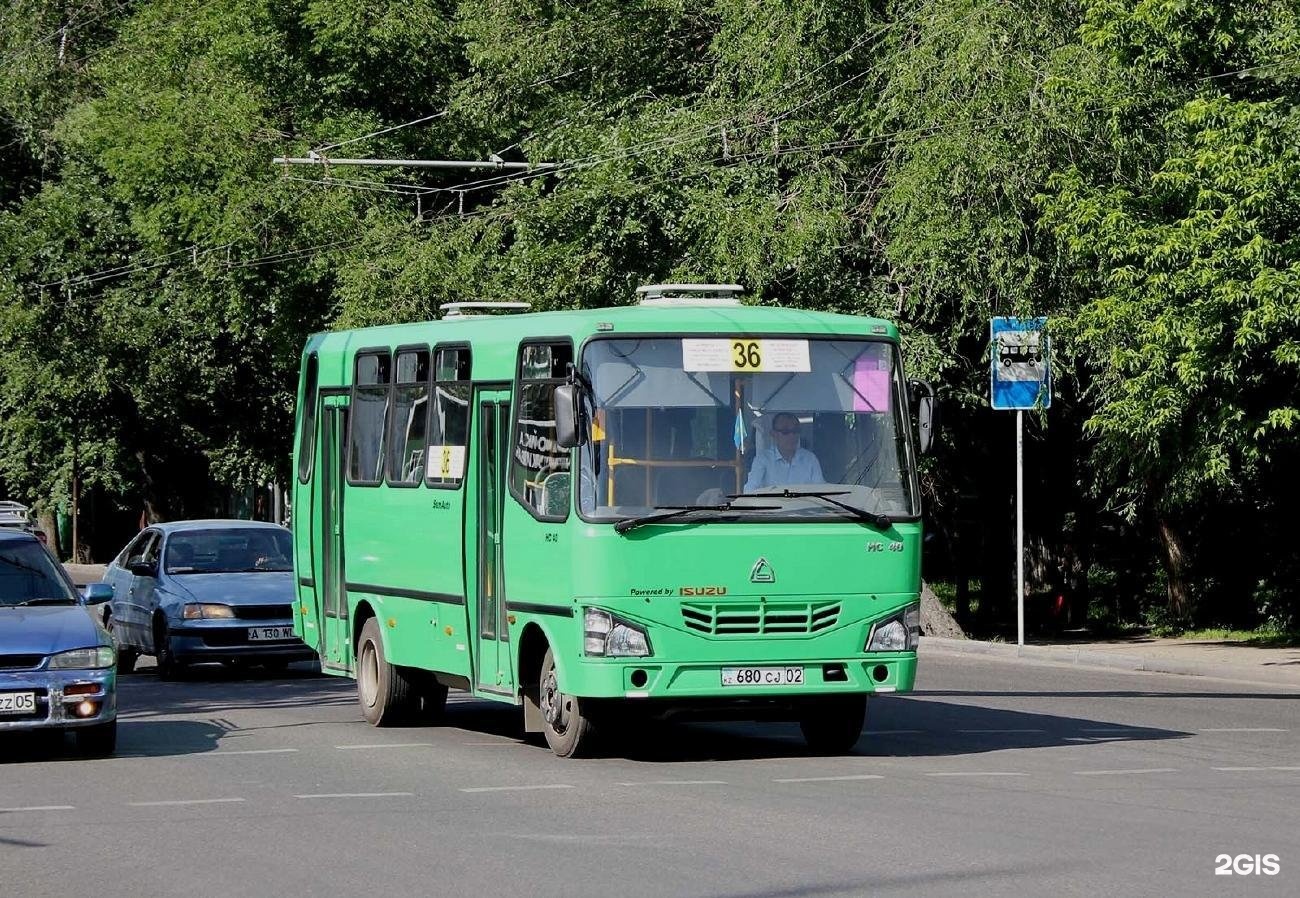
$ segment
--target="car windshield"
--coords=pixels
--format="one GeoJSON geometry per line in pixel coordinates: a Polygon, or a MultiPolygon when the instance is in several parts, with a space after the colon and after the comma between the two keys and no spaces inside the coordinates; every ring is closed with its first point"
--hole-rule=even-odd
{"type": "Polygon", "coordinates": [[[242,572],[282,572],[292,570],[290,533],[280,528],[238,528],[183,531],[171,534],[168,538],[164,550],[164,566],[167,573],[179,575],[242,572]]]}
{"type": "Polygon", "coordinates": [[[79,602],[76,593],[59,573],[53,559],[44,547],[34,540],[0,540],[0,607],[40,604],[62,604],[79,602]]]}
{"type": "Polygon", "coordinates": [[[621,520],[657,509],[691,505],[717,506],[740,494],[757,496],[733,503],[721,520],[852,518],[851,510],[902,518],[918,515],[918,490],[897,348],[891,341],[864,339],[662,338],[591,340],[584,352],[581,369],[589,384],[590,437],[579,453],[579,506],[587,520],[621,520]],[[812,495],[820,491],[835,501],[812,495]]]}

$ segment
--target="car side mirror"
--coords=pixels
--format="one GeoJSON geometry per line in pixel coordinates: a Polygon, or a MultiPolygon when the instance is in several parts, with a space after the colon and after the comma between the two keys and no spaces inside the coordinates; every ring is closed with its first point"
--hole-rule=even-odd
{"type": "Polygon", "coordinates": [[[111,600],[114,595],[114,590],[111,584],[102,582],[97,582],[86,585],[83,593],[86,604],[91,605],[102,604],[111,600]]]}
{"type": "Polygon", "coordinates": [[[129,560],[126,566],[127,570],[133,574],[139,576],[156,576],[156,569],[155,565],[144,560],[142,556],[135,556],[129,560]]]}
{"type": "Polygon", "coordinates": [[[554,404],[556,427],[556,444],[563,449],[570,449],[581,445],[581,439],[577,387],[573,384],[565,384],[555,388],[554,404]]]}

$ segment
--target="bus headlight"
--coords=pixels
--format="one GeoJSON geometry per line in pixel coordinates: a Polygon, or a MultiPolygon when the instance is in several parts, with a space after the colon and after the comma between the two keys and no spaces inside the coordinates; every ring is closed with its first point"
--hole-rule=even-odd
{"type": "Polygon", "coordinates": [[[908,606],[897,614],[875,624],[872,629],[865,651],[869,652],[914,651],[919,643],[920,629],[920,613],[919,602],[908,606]]]}
{"type": "Polygon", "coordinates": [[[600,609],[586,608],[584,612],[584,653],[589,656],[612,657],[643,657],[651,654],[648,636],[643,628],[600,609]]]}

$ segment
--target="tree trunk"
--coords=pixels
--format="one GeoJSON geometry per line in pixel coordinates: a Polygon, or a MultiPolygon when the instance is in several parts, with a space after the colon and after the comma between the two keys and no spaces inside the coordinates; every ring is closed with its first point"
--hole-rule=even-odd
{"type": "Polygon", "coordinates": [[[1190,606],[1190,594],[1187,573],[1187,557],[1183,537],[1167,514],[1157,508],[1156,513],[1156,524],[1162,551],[1162,561],[1167,575],[1169,611],[1174,620],[1185,620],[1190,606]]]}

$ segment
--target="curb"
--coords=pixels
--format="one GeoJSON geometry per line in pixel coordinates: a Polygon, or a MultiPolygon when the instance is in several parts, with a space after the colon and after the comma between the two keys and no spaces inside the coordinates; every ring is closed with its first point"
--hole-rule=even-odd
{"type": "Polygon", "coordinates": [[[1293,673],[1274,672],[1270,669],[1217,662],[1194,661],[1054,646],[1019,645],[923,636],[920,642],[920,652],[933,652],[938,654],[969,655],[1001,659],[1015,659],[1032,662],[1071,665],[1096,668],[1204,677],[1300,689],[1300,671],[1293,673]]]}

